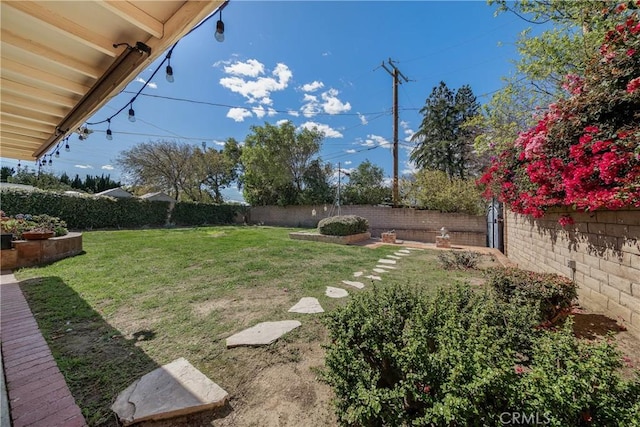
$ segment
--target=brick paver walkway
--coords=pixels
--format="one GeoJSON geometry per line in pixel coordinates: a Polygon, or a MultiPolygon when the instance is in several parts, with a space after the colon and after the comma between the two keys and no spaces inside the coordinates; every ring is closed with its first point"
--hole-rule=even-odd
{"type": "Polygon", "coordinates": [[[60,426],[64,427],[87,426],[85,421],[69,390],[64,378],[58,368],[13,274],[2,274],[0,280],[0,332],[3,362],[13,427],[39,426],[46,427],[60,426]]]}

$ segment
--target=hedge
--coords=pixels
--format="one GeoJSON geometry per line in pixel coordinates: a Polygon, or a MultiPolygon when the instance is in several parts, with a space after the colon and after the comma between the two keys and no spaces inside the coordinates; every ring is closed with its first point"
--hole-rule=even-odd
{"type": "MultiPolygon", "coordinates": [[[[1,208],[9,216],[20,214],[45,214],[58,217],[65,221],[70,229],[80,230],[102,228],[137,228],[147,226],[155,227],[168,225],[170,202],[148,201],[135,198],[125,199],[117,199],[109,197],[75,196],[38,190],[30,191],[11,189],[1,189],[1,208]]],[[[245,207],[234,205],[211,205],[183,202],[177,202],[171,214],[171,223],[184,226],[232,223],[235,215],[245,207]]]]}
{"type": "Polygon", "coordinates": [[[354,215],[344,215],[342,216],[335,216],[322,219],[318,224],[318,230],[321,235],[344,236],[358,234],[367,232],[369,225],[367,219],[354,215]]]}

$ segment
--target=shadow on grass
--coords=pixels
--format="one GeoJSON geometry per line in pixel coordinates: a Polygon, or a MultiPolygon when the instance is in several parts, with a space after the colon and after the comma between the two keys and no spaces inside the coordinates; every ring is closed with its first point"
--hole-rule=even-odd
{"type": "MultiPolygon", "coordinates": [[[[89,426],[120,426],[117,416],[110,408],[119,393],[140,377],[159,367],[157,363],[145,354],[136,344],[139,341],[153,340],[157,334],[151,330],[142,330],[134,333],[132,339],[127,339],[116,329],[110,325],[76,292],[59,277],[43,277],[22,281],[20,285],[38,324],[69,387],[89,426]]],[[[228,407],[195,415],[183,419],[204,422],[225,416],[232,410],[228,407]]],[[[176,419],[165,425],[181,425],[176,423],[180,419],[176,419]]]]}

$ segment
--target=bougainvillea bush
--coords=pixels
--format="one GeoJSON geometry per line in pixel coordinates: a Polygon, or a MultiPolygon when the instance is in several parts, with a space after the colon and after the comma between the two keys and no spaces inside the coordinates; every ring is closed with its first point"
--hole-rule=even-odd
{"type": "MultiPolygon", "coordinates": [[[[563,86],[566,91],[566,97],[549,106],[541,116],[536,126],[520,134],[511,146],[497,156],[478,183],[485,186],[485,197],[498,196],[513,212],[541,217],[550,206],[571,206],[578,211],[640,207],[640,22],[636,11],[630,11],[623,4],[611,12],[616,14],[618,24],[608,32],[596,60],[588,66],[584,76],[568,75],[563,86]]],[[[572,221],[565,216],[560,222],[563,226],[572,221]]]]}

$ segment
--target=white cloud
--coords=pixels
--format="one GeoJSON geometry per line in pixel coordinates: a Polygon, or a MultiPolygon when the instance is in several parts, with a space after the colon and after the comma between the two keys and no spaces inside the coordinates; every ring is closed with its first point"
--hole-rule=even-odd
{"type": "Polygon", "coordinates": [[[248,110],[244,108],[231,108],[228,112],[226,116],[227,117],[232,119],[237,122],[243,122],[245,118],[250,117],[252,117],[252,113],[248,110]]]}
{"type": "Polygon", "coordinates": [[[302,114],[308,118],[312,117],[316,115],[321,112],[319,101],[318,103],[317,97],[313,95],[305,94],[302,101],[307,103],[301,107],[302,114]]]}
{"type": "Polygon", "coordinates": [[[157,89],[157,84],[153,82],[151,82],[147,83],[147,81],[139,77],[134,80],[135,81],[144,84],[153,89],[157,89]]]}
{"type": "Polygon", "coordinates": [[[108,164],[106,165],[101,166],[101,169],[106,170],[113,170],[115,169],[114,166],[108,164]]]}
{"type": "Polygon", "coordinates": [[[351,110],[351,106],[349,102],[344,103],[337,98],[339,91],[332,88],[322,94],[321,96],[324,102],[322,105],[324,112],[331,114],[337,114],[351,110]]]}
{"type": "Polygon", "coordinates": [[[344,163],[345,165],[349,165],[352,164],[352,161],[345,161],[344,163]]]}
{"type": "Polygon", "coordinates": [[[225,141],[213,141],[213,144],[217,146],[223,146],[225,145],[225,141]]]}
{"type": "MultiPolygon", "coordinates": [[[[221,78],[219,82],[223,87],[244,97],[248,103],[255,103],[269,105],[272,103],[270,96],[272,92],[281,91],[288,87],[289,82],[292,77],[292,73],[288,67],[282,63],[278,63],[271,73],[271,77],[259,77],[253,80],[241,77],[236,74],[231,74],[231,77],[227,77],[221,78]]],[[[251,72],[255,73],[257,68],[264,65],[254,60],[249,60],[241,66],[234,68],[235,66],[225,67],[225,71],[230,68],[234,72],[240,70],[244,72],[251,72]],[[252,61],[255,61],[252,66],[254,71],[250,71],[246,64],[252,61]]],[[[254,76],[244,75],[248,78],[254,76]]]]}
{"type": "Polygon", "coordinates": [[[418,170],[415,164],[411,161],[405,161],[404,164],[404,168],[401,173],[403,175],[411,175],[415,174],[418,170]]]}
{"type": "Polygon", "coordinates": [[[347,153],[351,154],[356,153],[357,150],[353,149],[347,149],[346,152],[347,153]]]}
{"type": "Polygon", "coordinates": [[[321,124],[316,122],[309,121],[302,124],[299,128],[305,128],[310,130],[317,127],[317,130],[324,133],[325,137],[330,138],[342,138],[343,134],[336,130],[325,124],[321,124]]]}
{"type": "Polygon", "coordinates": [[[402,128],[405,135],[404,141],[407,142],[411,142],[412,137],[415,133],[415,131],[411,129],[408,122],[404,121],[400,121],[400,127],[402,128]]]}
{"type": "Polygon", "coordinates": [[[366,136],[368,137],[362,142],[360,142],[361,147],[362,146],[368,147],[379,146],[388,147],[392,145],[392,143],[390,142],[385,138],[381,136],[371,134],[366,136]]]}
{"type": "Polygon", "coordinates": [[[286,119],[281,119],[283,120],[278,120],[276,123],[276,124],[278,127],[290,121],[286,119]]]}
{"type": "Polygon", "coordinates": [[[325,52],[324,53],[323,51],[322,56],[330,56],[331,54],[331,52],[329,51],[325,52]]]}
{"type": "Polygon", "coordinates": [[[74,167],[82,169],[93,169],[93,166],[89,165],[90,164],[82,165],[77,164],[75,165],[74,166],[74,167]]]}
{"type": "Polygon", "coordinates": [[[287,114],[288,114],[294,117],[299,117],[300,113],[297,111],[293,110],[289,110],[288,112],[287,110],[287,114]]]}
{"type": "Polygon", "coordinates": [[[358,113],[357,113],[362,125],[366,125],[368,124],[368,120],[367,120],[365,115],[358,113]]]}
{"type": "Polygon", "coordinates": [[[257,77],[259,75],[264,74],[264,66],[265,65],[254,59],[250,59],[245,62],[238,61],[230,65],[224,67],[224,72],[228,74],[239,76],[257,77]]]}
{"type": "Polygon", "coordinates": [[[308,83],[302,86],[301,85],[301,90],[305,92],[313,92],[324,87],[324,82],[314,81],[312,83],[308,83]]]}

